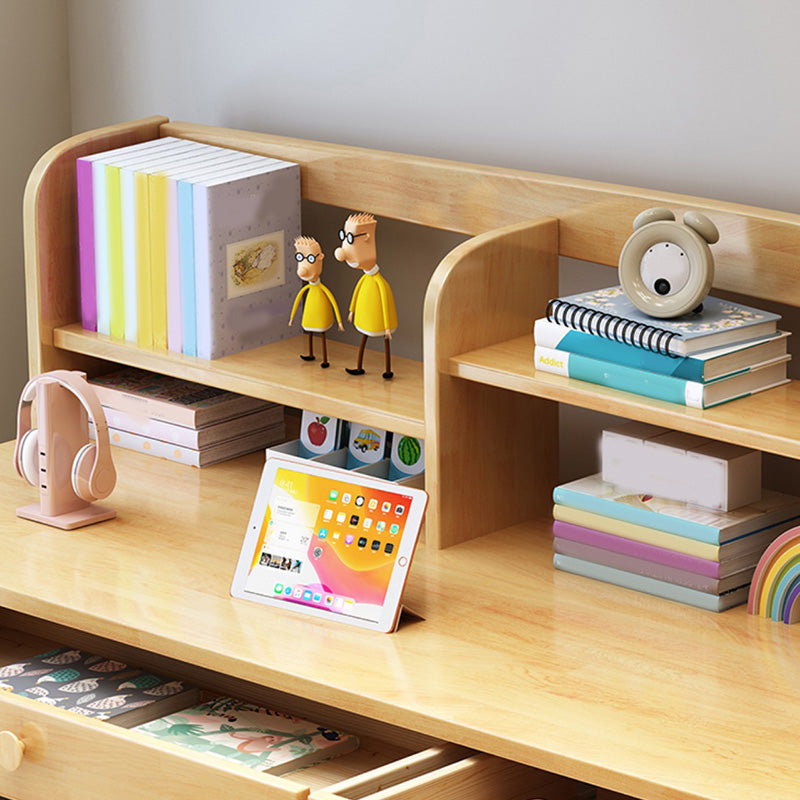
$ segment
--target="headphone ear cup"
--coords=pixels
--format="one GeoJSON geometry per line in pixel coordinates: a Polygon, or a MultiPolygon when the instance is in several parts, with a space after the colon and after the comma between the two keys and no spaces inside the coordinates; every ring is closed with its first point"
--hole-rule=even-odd
{"type": "Polygon", "coordinates": [[[27,482],[34,486],[39,486],[39,459],[38,430],[34,428],[25,432],[20,443],[19,452],[19,465],[20,471],[27,482]]]}
{"type": "Polygon", "coordinates": [[[90,476],[96,460],[96,445],[93,443],[87,443],[77,453],[73,462],[71,477],[72,487],[76,494],[82,499],[89,503],[94,502],[97,498],[92,493],[90,486],[90,476]]]}

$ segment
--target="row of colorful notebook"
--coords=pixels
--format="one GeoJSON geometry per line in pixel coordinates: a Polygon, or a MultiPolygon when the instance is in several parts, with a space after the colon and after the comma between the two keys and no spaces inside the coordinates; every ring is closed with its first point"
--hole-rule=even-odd
{"type": "Polygon", "coordinates": [[[218,758],[224,758],[260,771],[281,774],[353,751],[360,745],[356,736],[316,723],[229,697],[218,697],[201,703],[199,689],[182,681],[154,674],[119,661],[68,647],[60,647],[0,668],[0,688],[44,703],[126,728],[134,728],[143,733],[218,758]]]}
{"type": "Polygon", "coordinates": [[[286,321],[297,288],[293,270],[287,273],[286,254],[290,243],[300,234],[300,176],[297,164],[190,141],[167,137],[78,158],[76,166],[82,327],[143,346],[212,359],[286,337],[286,321]]]}
{"type": "Polygon", "coordinates": [[[626,423],[600,446],[604,472],[557,486],[554,491],[554,566],[558,569],[718,612],[747,601],[751,580],[762,554],[780,534],[800,523],[800,498],[761,488],[760,452],[637,423],[626,423]],[[624,457],[629,464],[609,464],[615,453],[624,457]],[[658,481],[660,496],[644,487],[658,481]]]}
{"type": "Polygon", "coordinates": [[[787,333],[777,330],[780,315],[708,296],[704,301],[702,311],[674,319],[653,319],[637,311],[619,286],[551,300],[545,317],[534,321],[534,364],[536,369],[691,407],[706,408],[779,385],[787,381],[787,333]]]}

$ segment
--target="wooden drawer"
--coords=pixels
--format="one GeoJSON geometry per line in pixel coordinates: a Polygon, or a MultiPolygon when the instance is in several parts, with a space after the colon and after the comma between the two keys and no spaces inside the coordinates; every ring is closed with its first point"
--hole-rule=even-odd
{"type": "MultiPolygon", "coordinates": [[[[579,797],[578,785],[545,772],[451,744],[440,742],[376,722],[300,700],[299,714],[333,722],[359,736],[362,746],[352,753],[280,777],[266,774],[158,740],[134,730],[128,730],[6,692],[0,694],[0,750],[16,752],[16,740],[25,748],[18,767],[10,771],[0,766],[0,796],[20,800],[49,800],[54,797],[94,799],[107,796],[112,788],[115,800],[140,800],[144,797],[168,797],[172,800],[193,800],[207,796],[234,797],[240,800],[453,800],[530,800],[538,796],[553,800],[579,797]]],[[[4,629],[0,631],[0,664],[8,664],[52,647],[52,642],[4,629]]],[[[267,689],[265,698],[275,707],[281,695],[267,689]]],[[[297,698],[282,698],[287,706],[296,704],[297,698]]]]}

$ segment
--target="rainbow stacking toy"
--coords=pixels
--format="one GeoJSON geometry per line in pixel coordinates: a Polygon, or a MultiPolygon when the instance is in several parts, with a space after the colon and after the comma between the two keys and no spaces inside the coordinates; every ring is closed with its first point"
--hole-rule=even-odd
{"type": "Polygon", "coordinates": [[[800,621],[800,544],[800,526],[788,530],[775,539],[760,558],[751,583],[748,600],[748,613],[758,615],[788,624],[800,621]]]}

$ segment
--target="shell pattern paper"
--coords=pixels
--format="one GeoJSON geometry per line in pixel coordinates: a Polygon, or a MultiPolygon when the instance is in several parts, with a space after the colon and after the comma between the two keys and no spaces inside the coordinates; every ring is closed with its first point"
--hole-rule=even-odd
{"type": "Polygon", "coordinates": [[[50,651],[15,664],[0,667],[0,691],[5,690],[55,706],[100,719],[106,719],[189,689],[186,684],[155,675],[114,660],[65,647],[50,651]]]}

